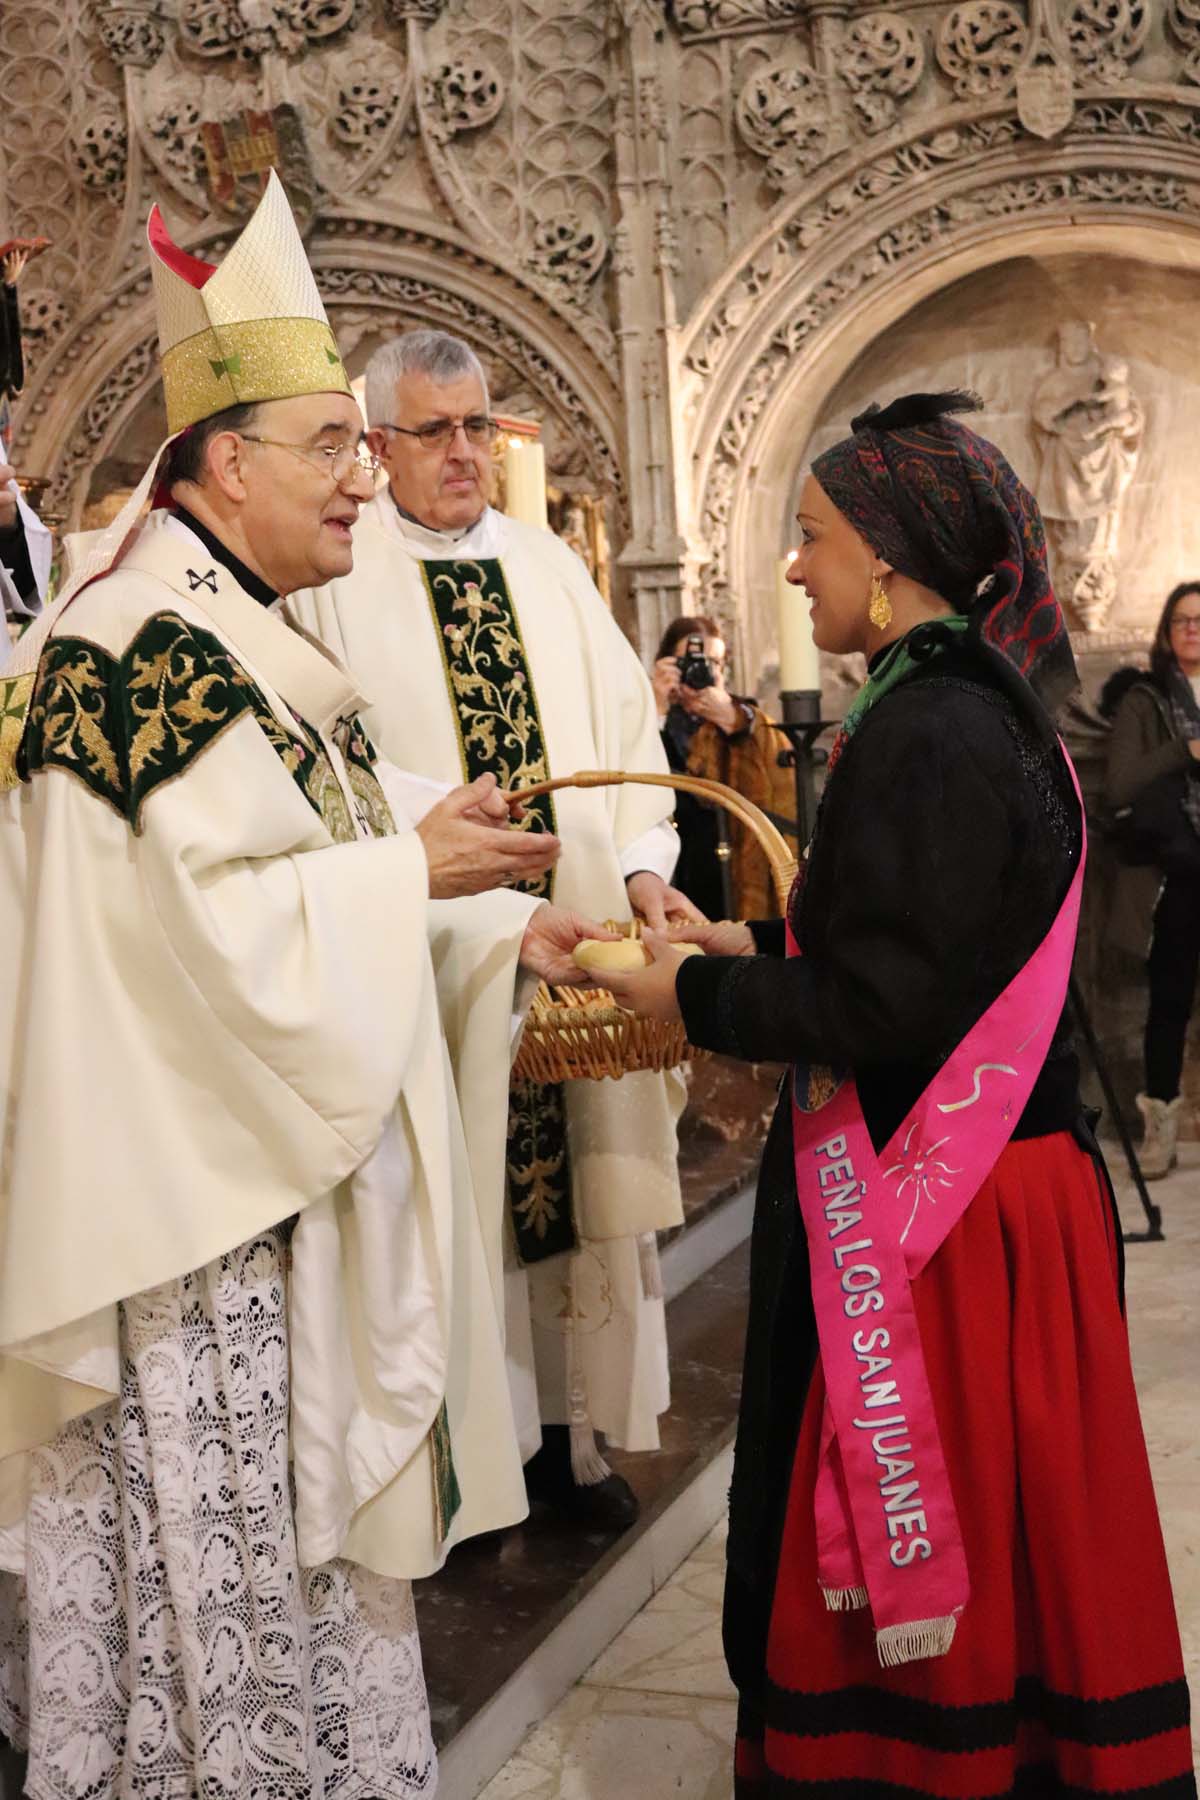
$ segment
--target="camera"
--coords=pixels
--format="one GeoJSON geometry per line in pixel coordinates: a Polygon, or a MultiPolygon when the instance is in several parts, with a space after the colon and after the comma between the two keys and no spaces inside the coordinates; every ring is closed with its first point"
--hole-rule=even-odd
{"type": "Polygon", "coordinates": [[[716,678],[711,661],[704,653],[704,639],[701,633],[689,635],[686,641],[686,649],[684,654],[676,658],[680,684],[697,692],[715,685],[716,678]]]}

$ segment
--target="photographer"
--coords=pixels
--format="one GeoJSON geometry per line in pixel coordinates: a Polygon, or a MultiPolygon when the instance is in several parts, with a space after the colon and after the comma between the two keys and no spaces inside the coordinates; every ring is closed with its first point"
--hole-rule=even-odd
{"type": "MultiPolygon", "coordinates": [[[[725,685],[726,648],[717,626],[707,618],[682,616],[671,622],[662,638],[652,674],[664,746],[672,770],[723,782],[764,810],[787,836],[794,837],[792,783],[777,759],[788,744],[754,700],[730,694],[725,685]]],[[[766,856],[750,833],[738,821],[685,792],[677,792],[676,821],[682,845],[674,882],[709,918],[775,916],[778,911],[766,856]],[[728,896],[722,878],[722,865],[728,872],[728,896]]]]}

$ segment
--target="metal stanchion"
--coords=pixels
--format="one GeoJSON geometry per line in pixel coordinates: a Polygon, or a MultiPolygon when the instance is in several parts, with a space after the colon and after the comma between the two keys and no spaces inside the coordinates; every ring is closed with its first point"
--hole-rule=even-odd
{"type": "Polygon", "coordinates": [[[1072,1011],[1085,1041],[1110,1115],[1147,1220],[1147,1229],[1143,1232],[1122,1232],[1125,1242],[1164,1242],[1161,1209],[1151,1200],[1137,1154],[1124,1119],[1092,1021],[1076,979],[1072,975],[1069,987],[1069,994],[1072,1011]]]}
{"type": "Polygon", "coordinates": [[[784,690],[780,696],[782,719],[778,727],[789,739],[790,749],[780,753],[779,764],[792,767],[795,789],[798,854],[802,856],[812,834],[816,809],[813,748],[816,740],[830,723],[821,719],[821,690],[784,690]]]}

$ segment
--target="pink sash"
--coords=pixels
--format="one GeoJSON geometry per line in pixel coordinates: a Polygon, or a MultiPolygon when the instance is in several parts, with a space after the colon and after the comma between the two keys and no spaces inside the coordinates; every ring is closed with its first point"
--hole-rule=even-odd
{"type": "MultiPolygon", "coordinates": [[[[827,1393],[815,1503],[819,1582],[832,1611],[870,1605],[881,1664],[888,1666],[947,1652],[970,1592],[966,1560],[926,1372],[910,1283],[939,1248],[991,1171],[1016,1126],[1042,1066],[1064,1004],[1076,936],[1086,854],[1086,826],[1078,866],[1058,915],[1040,946],[940,1069],[878,1157],[873,1148],[852,1077],[839,1082],[829,1069],[793,1067],[792,1102],[797,1191],[810,1251],[812,1291],[827,1393]]],[[[1063,747],[1077,798],[1079,782],[1063,747]]],[[[788,928],[788,954],[800,953],[788,928]]]]}

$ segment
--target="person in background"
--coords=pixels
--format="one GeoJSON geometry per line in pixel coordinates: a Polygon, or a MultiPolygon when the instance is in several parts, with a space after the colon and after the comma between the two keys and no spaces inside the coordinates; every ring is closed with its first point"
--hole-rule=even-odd
{"type": "Polygon", "coordinates": [[[1147,960],[1150,995],[1144,1039],[1144,1091],[1136,1096],[1145,1127],[1139,1161],[1148,1180],[1164,1177],[1175,1163],[1181,1106],[1180,1087],[1187,1034],[1200,962],[1200,760],[1200,581],[1179,583],[1168,596],[1153,639],[1149,671],[1121,668],[1108,679],[1099,706],[1112,723],[1104,792],[1106,804],[1119,823],[1123,815],[1141,825],[1144,842],[1137,861],[1121,861],[1105,935],[1111,946],[1147,960]],[[1151,817],[1166,825],[1154,841],[1144,836],[1151,817]]]}
{"type": "Polygon", "coordinates": [[[10,403],[19,396],[24,386],[25,374],[19,302],[17,284],[35,246],[10,240],[0,254],[0,452],[7,452],[10,435],[10,403]]]}
{"type": "MultiPolygon", "coordinates": [[[[6,619],[20,625],[39,611],[47,593],[52,555],[51,534],[23,499],[13,469],[0,459],[0,595],[6,619]]],[[[0,671],[8,661],[9,645],[6,635],[0,637],[0,671]]]]}
{"type": "MultiPolygon", "coordinates": [[[[790,776],[779,760],[788,743],[754,699],[730,694],[726,685],[727,649],[718,627],[706,617],[683,615],[670,622],[659,645],[652,677],[664,747],[672,770],[723,782],[760,807],[787,836],[795,838],[794,801],[790,776]],[[703,638],[702,656],[688,657],[688,639],[703,638]]],[[[766,856],[751,833],[737,821],[685,791],[676,791],[676,823],[682,844],[674,882],[707,917],[774,917],[778,912],[766,856]],[[723,850],[729,872],[728,892],[722,879],[723,850]]]]}
{"type": "MultiPolygon", "coordinates": [[[[291,601],[297,618],[370,686],[369,729],[382,754],[434,784],[489,772],[508,790],[587,768],[666,774],[648,677],[579,558],[560,538],[491,506],[495,436],[485,371],[468,344],[440,331],[420,329],[382,344],[365,369],[369,443],[388,473],[356,530],[354,574],[291,601]]],[[[665,1313],[655,1233],[682,1222],[675,1127],[686,1093],[677,1071],[641,1070],[614,1081],[512,1082],[507,1122],[480,1201],[504,1309],[508,1363],[530,1497],[581,1529],[622,1530],[634,1522],[639,1504],[629,1483],[608,1465],[596,1434],[627,1452],[659,1449],[658,1418],[670,1404],[665,1313]]],[[[564,846],[563,860],[526,890],[619,921],[638,913],[652,929],[695,916],[691,903],[670,884],[678,850],[668,787],[631,784],[564,790],[531,801],[526,823],[551,828],[564,846]]],[[[475,1091],[468,1044],[456,1066],[464,1095],[475,1091]]]]}

